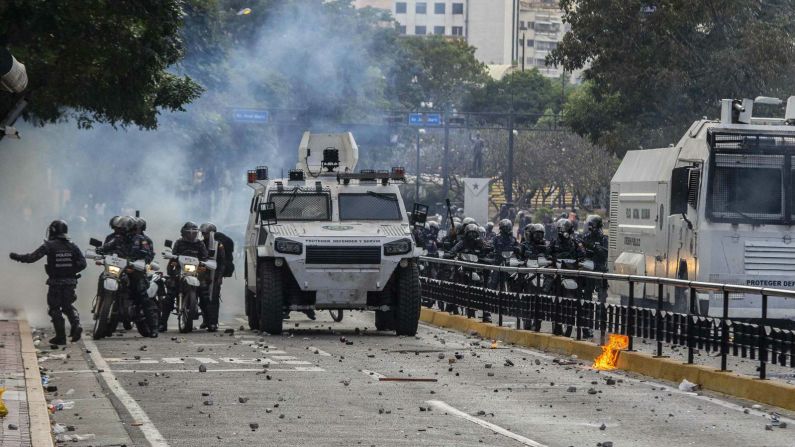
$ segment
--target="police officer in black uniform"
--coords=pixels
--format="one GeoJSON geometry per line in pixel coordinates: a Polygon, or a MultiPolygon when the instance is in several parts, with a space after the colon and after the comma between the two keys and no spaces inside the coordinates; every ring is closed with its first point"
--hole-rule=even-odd
{"type": "Polygon", "coordinates": [[[110,229],[111,227],[112,232],[105,237],[104,243],[108,242],[121,232],[119,225],[119,221],[122,216],[115,216],[110,219],[109,223],[110,229]]]}
{"type": "MultiPolygon", "coordinates": [[[[158,336],[158,312],[155,301],[148,296],[147,291],[149,284],[145,272],[134,270],[129,273],[131,298],[143,312],[144,324],[148,325],[148,332],[150,337],[154,338],[158,336]]],[[[151,263],[154,259],[155,254],[153,244],[150,238],[143,233],[146,227],[146,221],[139,217],[133,217],[130,239],[129,260],[133,262],[135,261],[142,260],[147,264],[151,263]]]]}
{"type": "MultiPolygon", "coordinates": [[[[204,243],[198,238],[199,232],[199,227],[193,222],[187,221],[181,229],[181,238],[176,241],[172,248],[172,254],[176,256],[184,255],[197,258],[201,261],[206,261],[209,257],[208,250],[204,243]]],[[[173,260],[169,264],[167,270],[168,275],[167,286],[167,295],[161,302],[161,309],[159,331],[164,333],[167,329],[167,323],[170,313],[173,311],[177,295],[179,292],[179,263],[173,260]]]]}
{"type": "Polygon", "coordinates": [[[523,230],[523,240],[520,246],[517,254],[520,260],[538,259],[540,257],[547,257],[548,255],[549,247],[545,237],[545,228],[543,224],[527,224],[523,230]]]}
{"type": "MultiPolygon", "coordinates": [[[[494,237],[491,243],[493,247],[493,255],[495,265],[506,265],[510,257],[504,259],[503,253],[509,252],[512,254],[518,250],[519,246],[516,239],[513,235],[513,223],[508,219],[504,219],[499,222],[499,234],[494,237]]],[[[493,271],[490,276],[489,287],[496,290],[499,286],[500,275],[493,271]]]]}
{"type": "MultiPolygon", "coordinates": [[[[586,258],[592,260],[594,264],[594,271],[599,272],[607,272],[608,244],[608,239],[603,230],[603,221],[601,217],[597,215],[589,215],[586,219],[586,231],[582,236],[581,241],[586,252],[586,258]]],[[[606,289],[606,281],[601,279],[585,278],[584,297],[587,300],[592,299],[593,293],[596,289],[598,295],[599,303],[605,303],[607,294],[606,289]]]]}
{"type": "Polygon", "coordinates": [[[86,268],[86,260],[80,249],[67,238],[68,228],[66,222],[62,220],[54,220],[48,228],[48,238],[40,247],[30,254],[24,254],[10,253],[10,259],[25,263],[33,263],[47,255],[45,270],[48,275],[47,285],[49,286],[47,297],[49,312],[55,331],[55,337],[49,341],[54,345],[66,345],[65,323],[63,315],[69,320],[71,341],[76,342],[81,338],[82,330],[77,310],[73,304],[77,298],[75,292],[80,272],[86,268]]]}
{"type": "Polygon", "coordinates": [[[199,291],[200,305],[203,317],[203,321],[200,328],[207,328],[208,332],[216,332],[218,329],[218,324],[220,304],[220,291],[224,276],[226,261],[226,250],[224,244],[219,240],[215,238],[217,227],[212,223],[202,223],[199,230],[202,233],[203,241],[209,251],[215,249],[215,257],[217,267],[215,271],[209,271],[206,280],[199,291]],[[211,241],[215,243],[215,248],[210,245],[211,241]]]}

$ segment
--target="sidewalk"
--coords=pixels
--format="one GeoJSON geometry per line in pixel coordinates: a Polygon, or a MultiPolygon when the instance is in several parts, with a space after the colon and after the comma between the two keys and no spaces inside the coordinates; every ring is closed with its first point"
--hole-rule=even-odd
{"type": "Polygon", "coordinates": [[[9,412],[5,418],[0,419],[0,444],[4,447],[30,446],[37,447],[49,447],[53,445],[50,433],[49,419],[30,328],[24,318],[12,312],[0,310],[0,386],[6,389],[2,399],[9,412]]]}

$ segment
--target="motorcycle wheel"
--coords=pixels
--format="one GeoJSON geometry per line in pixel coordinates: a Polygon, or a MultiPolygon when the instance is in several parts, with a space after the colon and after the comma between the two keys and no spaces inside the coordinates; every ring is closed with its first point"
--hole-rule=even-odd
{"type": "Polygon", "coordinates": [[[183,299],[181,301],[181,305],[178,310],[178,328],[180,333],[188,333],[193,331],[193,319],[191,313],[194,306],[195,296],[195,290],[189,290],[183,295],[183,299]]]}
{"type": "Polygon", "coordinates": [[[343,318],[343,311],[342,309],[339,309],[335,310],[329,310],[330,315],[334,322],[341,322],[343,318]]]}
{"type": "Polygon", "coordinates": [[[92,337],[94,340],[98,340],[112,334],[113,329],[110,325],[111,321],[111,316],[114,311],[115,304],[115,300],[112,293],[104,293],[99,298],[100,303],[98,307],[98,314],[95,315],[94,325],[92,337]]]}

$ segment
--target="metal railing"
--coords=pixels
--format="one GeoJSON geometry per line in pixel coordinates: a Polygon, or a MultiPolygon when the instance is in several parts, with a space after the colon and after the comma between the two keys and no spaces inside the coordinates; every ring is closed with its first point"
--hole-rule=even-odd
{"type": "Polygon", "coordinates": [[[795,331],[773,325],[768,316],[768,297],[795,298],[795,291],[654,277],[572,270],[489,265],[421,256],[422,298],[426,304],[438,303],[441,309],[461,310],[471,316],[474,310],[497,315],[497,324],[502,325],[504,316],[517,318],[517,326],[540,332],[542,321],[550,322],[556,335],[574,336],[579,340],[593,331],[599,331],[603,340],[605,332],[618,333],[629,336],[629,351],[633,350],[633,338],[639,338],[656,341],[655,356],[663,357],[663,343],[687,348],[687,363],[693,364],[695,349],[720,353],[722,371],[728,371],[728,356],[758,360],[759,379],[767,378],[767,363],[795,367],[795,331]],[[577,278],[583,281],[621,281],[627,283],[629,292],[625,304],[612,304],[565,289],[561,285],[564,278],[577,278]],[[752,320],[729,317],[730,294],[755,294],[761,297],[760,316],[752,320]],[[697,292],[718,292],[722,294],[722,313],[719,318],[699,314],[697,292]],[[678,313],[666,309],[665,286],[672,286],[687,291],[688,313],[678,313]],[[488,288],[486,278],[474,285],[453,281],[457,269],[480,272],[483,276],[499,274],[498,289],[488,288]],[[636,306],[635,288],[636,284],[657,285],[656,307],[636,306]],[[507,279],[514,273],[525,279],[517,284],[507,279]]]}

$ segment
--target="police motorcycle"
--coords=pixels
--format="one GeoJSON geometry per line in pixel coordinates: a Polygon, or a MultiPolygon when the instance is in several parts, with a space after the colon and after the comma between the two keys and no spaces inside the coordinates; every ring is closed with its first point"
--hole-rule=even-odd
{"type": "Polygon", "coordinates": [[[130,283],[128,275],[131,271],[147,272],[147,277],[150,281],[147,291],[148,298],[153,299],[157,293],[162,276],[159,272],[159,265],[154,262],[148,265],[142,260],[130,261],[114,253],[101,255],[96,253],[96,249],[102,246],[102,241],[92,238],[89,243],[94,248],[86,251],[86,258],[94,260],[96,265],[103,266],[103,271],[100,277],[102,287],[92,303],[93,325],[93,339],[97,340],[112,335],[120,321],[134,321],[139,333],[143,336],[148,337],[151,331],[143,315],[143,311],[128,297],[128,290],[130,283]]]}
{"type": "MultiPolygon", "coordinates": [[[[583,278],[567,277],[560,277],[560,284],[562,288],[560,291],[561,295],[572,298],[582,298],[583,287],[584,283],[583,278]]],[[[594,261],[587,259],[556,259],[555,262],[556,268],[560,270],[571,270],[594,271],[594,261]]]]}
{"type": "Polygon", "coordinates": [[[176,295],[176,300],[174,308],[174,313],[177,317],[179,333],[192,333],[194,320],[200,317],[198,291],[201,284],[200,275],[208,270],[213,271],[218,267],[215,260],[200,261],[197,257],[172,254],[172,241],[166,239],[165,244],[166,248],[161,254],[166,260],[175,262],[178,267],[178,285],[179,291],[176,295]]]}

